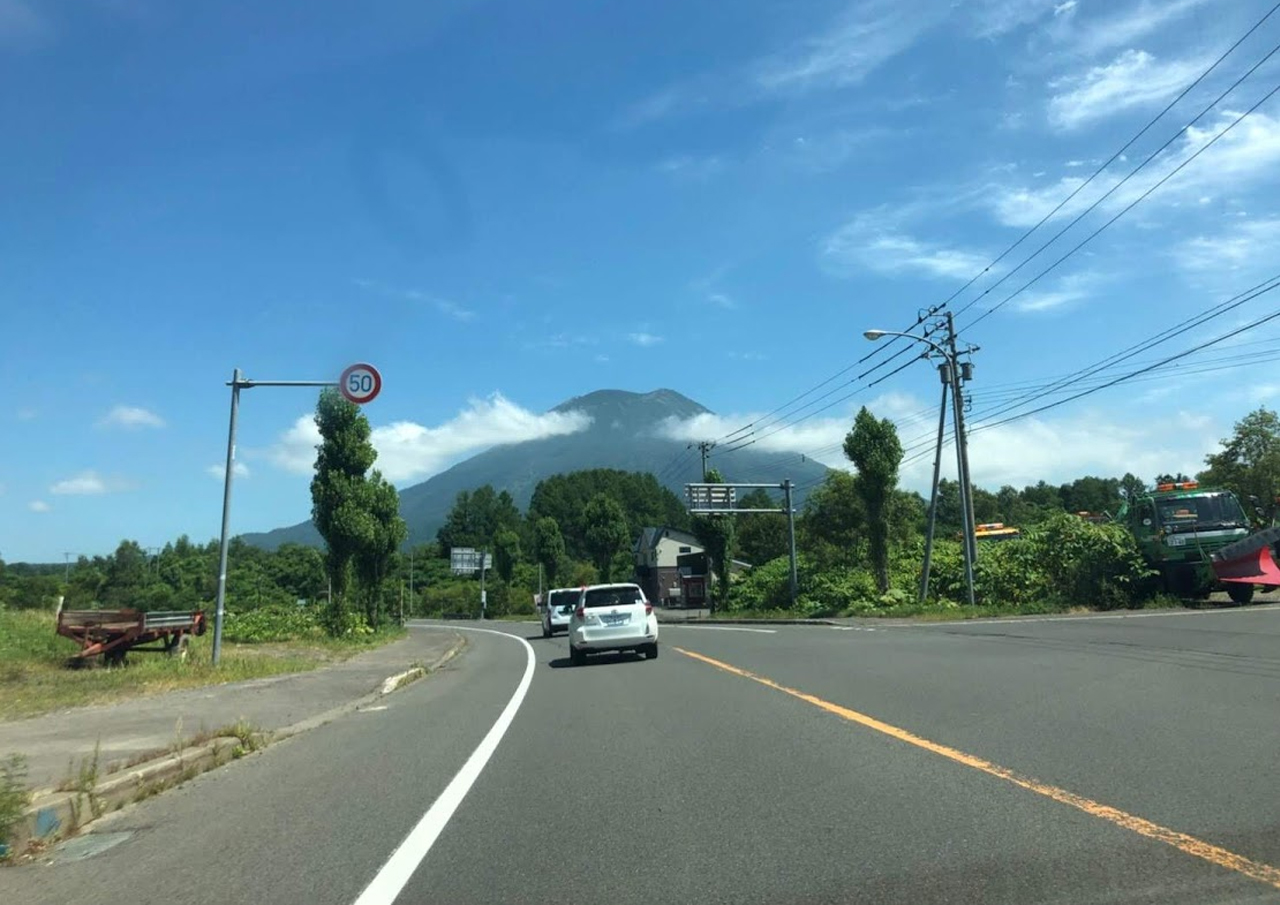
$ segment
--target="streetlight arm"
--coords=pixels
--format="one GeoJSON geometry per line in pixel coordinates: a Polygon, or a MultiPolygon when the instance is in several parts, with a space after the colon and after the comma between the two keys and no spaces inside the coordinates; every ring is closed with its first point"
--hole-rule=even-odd
{"type": "Polygon", "coordinates": [[[871,341],[875,341],[885,336],[894,336],[907,338],[930,346],[933,350],[950,360],[950,354],[944,347],[927,338],[904,332],[873,329],[864,332],[864,337],[871,341]]]}

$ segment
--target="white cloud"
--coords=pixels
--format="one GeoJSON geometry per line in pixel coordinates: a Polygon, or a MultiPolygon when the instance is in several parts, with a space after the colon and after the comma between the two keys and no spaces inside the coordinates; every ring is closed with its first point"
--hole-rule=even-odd
{"type": "MultiPolygon", "coordinates": [[[[379,454],[375,465],[388,480],[398,483],[427,477],[440,471],[465,454],[498,445],[576,433],[587,428],[590,418],[582,412],[529,412],[496,393],[485,400],[474,400],[454,418],[437,427],[429,428],[410,421],[402,421],[374,428],[370,439],[379,454]]],[[[276,466],[295,473],[306,474],[313,470],[320,437],[312,416],[302,415],[266,454],[276,466]]]]}
{"type": "Polygon", "coordinates": [[[726,294],[721,292],[712,292],[707,295],[708,303],[724,309],[733,309],[737,306],[732,298],[726,294]]]}
{"type": "Polygon", "coordinates": [[[1073,20],[1074,28],[1060,35],[1074,53],[1092,56],[1122,47],[1132,47],[1136,42],[1161,28],[1195,8],[1206,4],[1209,0],[1146,0],[1126,7],[1116,4],[1120,11],[1110,16],[1073,20]]]}
{"type": "Polygon", "coordinates": [[[865,0],[853,4],[841,19],[787,51],[762,60],[755,67],[755,84],[768,93],[796,93],[818,88],[837,88],[859,83],[871,72],[910,47],[923,33],[943,19],[948,13],[945,4],[930,2],[906,9],[897,0],[865,0]]]}
{"type": "MultiPolygon", "coordinates": [[[[1200,204],[1202,198],[1242,193],[1264,182],[1275,181],[1280,170],[1280,120],[1259,110],[1248,116],[1142,202],[1137,212],[1186,203],[1200,204]]],[[[1098,212],[1113,213],[1137,200],[1141,194],[1177,168],[1238,117],[1239,111],[1223,111],[1213,123],[1187,128],[1181,138],[1100,204],[1098,212]]],[[[1080,177],[1068,176],[1042,187],[994,184],[987,187],[985,202],[1002,224],[1024,228],[1034,225],[1085,181],[1080,177]]],[[[1074,217],[1117,185],[1124,174],[1107,172],[1056,213],[1055,218],[1074,217]]]]}
{"type": "Polygon", "coordinates": [[[1046,288],[1036,291],[1030,291],[1017,295],[1011,303],[1014,309],[1023,313],[1043,313],[1071,306],[1092,296],[1101,277],[1095,273],[1086,271],[1061,277],[1054,288],[1046,288]]]}
{"type": "Polygon", "coordinates": [[[903,135],[905,131],[871,125],[855,128],[831,128],[824,123],[804,129],[804,134],[780,137],[771,140],[762,153],[776,157],[786,164],[808,173],[827,173],[841,168],[869,145],[880,140],[903,135]]]}
{"type": "MultiPolygon", "coordinates": [[[[973,433],[968,444],[974,483],[992,491],[1005,484],[1020,487],[1042,480],[1057,484],[1088,474],[1119,476],[1129,471],[1148,479],[1165,470],[1193,473],[1202,467],[1205,453],[1217,448],[1222,429],[1213,417],[1190,411],[1152,414],[1148,419],[1125,417],[1100,407],[1064,415],[1033,418],[973,433]]],[[[903,444],[909,450],[901,472],[902,486],[928,495],[932,472],[932,443],[936,429],[937,405],[908,394],[891,393],[865,403],[874,414],[896,421],[903,444]]],[[[753,448],[764,451],[801,453],[832,468],[851,470],[841,446],[861,403],[850,402],[838,417],[814,418],[768,436],[773,427],[764,425],[756,431],[761,437],[753,448]]],[[[669,420],[664,426],[665,435],[684,441],[724,435],[761,418],[751,413],[731,416],[704,415],[685,421],[669,420]]],[[[948,447],[943,456],[943,476],[955,477],[955,448],[948,447]]]]}
{"type": "Polygon", "coordinates": [[[1181,243],[1174,249],[1174,257],[1180,266],[1189,271],[1239,271],[1252,265],[1267,264],[1269,269],[1275,269],[1270,265],[1280,258],[1280,219],[1264,219],[1232,224],[1218,235],[1199,235],[1181,243]]]}
{"type": "Polygon", "coordinates": [[[445,299],[417,289],[406,289],[389,286],[378,281],[365,278],[352,279],[353,285],[368,292],[388,298],[405,300],[411,302],[428,304],[435,308],[440,314],[461,322],[473,320],[476,315],[474,311],[449,299],[445,299]]]}
{"type": "Polygon", "coordinates": [[[98,426],[106,427],[141,428],[139,427],[160,428],[165,427],[165,421],[158,415],[142,407],[122,405],[117,405],[98,421],[98,426]]]}
{"type": "Polygon", "coordinates": [[[449,300],[437,298],[433,300],[433,304],[440,313],[455,320],[462,322],[473,320],[475,317],[475,312],[449,300]]]}
{"type": "MultiPolygon", "coordinates": [[[[205,469],[205,473],[211,477],[219,481],[223,481],[225,474],[225,464],[214,464],[209,466],[205,469]]],[[[247,465],[240,461],[236,461],[233,466],[233,473],[236,478],[249,478],[251,473],[247,465]]]]}
{"type": "Polygon", "coordinates": [[[51,511],[51,506],[46,502],[42,500],[33,500],[28,503],[28,509],[33,512],[38,513],[45,513],[51,511]]]}
{"type": "Polygon", "coordinates": [[[1075,5],[1075,0],[1060,3],[1055,0],[980,0],[971,5],[975,33],[981,38],[995,38],[1034,22],[1051,12],[1057,17],[1070,12],[1075,5]]]}
{"type": "Polygon", "coordinates": [[[725,166],[724,160],[719,155],[709,155],[699,156],[684,154],[666,158],[659,163],[657,168],[660,172],[676,178],[698,181],[704,181],[722,172],[725,166]]]}
{"type": "Polygon", "coordinates": [[[659,344],[664,341],[664,337],[646,332],[634,332],[627,335],[628,339],[634,344],[643,347],[651,347],[659,344]]]}
{"type": "Polygon", "coordinates": [[[820,249],[820,257],[825,268],[838,275],[851,275],[867,270],[885,274],[914,272],[931,277],[950,279],[968,279],[981,271],[991,260],[979,252],[920,241],[890,227],[881,227],[864,215],[843,226],[824,241],[820,249]]]}
{"type": "MultiPolygon", "coordinates": [[[[1085,474],[1117,476],[1130,472],[1149,479],[1159,473],[1178,470],[1193,474],[1203,466],[1204,453],[1217,448],[1219,436],[1211,421],[1197,414],[1185,412],[1146,419],[1123,418],[1104,408],[1052,418],[1030,418],[992,429],[972,432],[969,444],[972,476],[975,483],[993,490],[1004,484],[1020,487],[1043,479],[1052,483],[1068,481],[1085,474]]],[[[926,483],[932,459],[928,457],[911,469],[918,486],[926,483]]]]}
{"type": "MultiPolygon", "coordinates": [[[[686,419],[669,418],[660,425],[659,434],[674,440],[693,441],[735,433],[735,442],[751,443],[753,449],[769,452],[804,452],[813,459],[833,467],[847,467],[840,447],[862,402],[850,402],[833,415],[817,416],[793,425],[785,426],[758,412],[752,413],[720,415],[705,413],[686,419]],[[749,431],[738,431],[745,425],[758,425],[749,431]]],[[[908,420],[918,416],[921,403],[909,394],[886,393],[864,404],[879,417],[908,420]]]]}
{"type": "Polygon", "coordinates": [[[57,495],[96,495],[127,491],[137,488],[133,482],[117,477],[105,477],[90,468],[74,476],[55,483],[50,487],[50,493],[57,495]]]}
{"type": "Polygon", "coordinates": [[[1092,67],[1082,74],[1060,78],[1048,85],[1053,93],[1048,102],[1048,116],[1051,124],[1059,129],[1070,130],[1092,121],[1123,112],[1131,108],[1150,104],[1170,98],[1192,81],[1206,67],[1203,60],[1179,60],[1161,62],[1145,51],[1130,49],[1123,52],[1109,64],[1092,67]]]}

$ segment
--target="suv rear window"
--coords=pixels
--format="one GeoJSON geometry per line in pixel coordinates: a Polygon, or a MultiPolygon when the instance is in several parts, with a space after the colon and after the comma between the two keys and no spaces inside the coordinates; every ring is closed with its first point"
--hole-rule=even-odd
{"type": "Polygon", "coordinates": [[[629,606],[643,602],[642,593],[637,587],[600,588],[591,589],[586,592],[585,607],[629,606]]]}
{"type": "Polygon", "coordinates": [[[575,590],[552,592],[549,599],[549,603],[551,607],[559,607],[576,605],[580,592],[575,590]]]}

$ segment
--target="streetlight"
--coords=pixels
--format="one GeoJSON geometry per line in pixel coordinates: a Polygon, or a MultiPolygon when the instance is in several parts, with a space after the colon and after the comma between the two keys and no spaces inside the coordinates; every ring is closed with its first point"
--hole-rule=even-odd
{"type": "Polygon", "coordinates": [[[938,490],[942,443],[945,430],[945,409],[948,384],[952,393],[953,415],[956,431],[957,462],[961,500],[965,570],[968,602],[971,607],[975,604],[974,582],[975,538],[963,424],[961,385],[962,370],[954,346],[954,333],[948,316],[949,334],[952,338],[951,349],[947,348],[927,338],[904,332],[872,329],[863,332],[868,341],[876,341],[886,336],[902,337],[928,346],[947,362],[939,370],[943,385],[943,402],[940,414],[937,451],[934,466],[933,484],[922,574],[920,597],[924,601],[927,591],[938,490]]]}

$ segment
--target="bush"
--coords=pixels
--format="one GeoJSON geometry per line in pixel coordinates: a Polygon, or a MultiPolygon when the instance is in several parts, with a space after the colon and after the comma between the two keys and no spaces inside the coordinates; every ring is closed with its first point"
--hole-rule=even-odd
{"type": "MultiPolygon", "coordinates": [[[[226,640],[247,643],[256,643],[316,639],[325,636],[325,629],[313,610],[306,608],[263,607],[243,613],[226,613],[224,621],[223,636],[226,640]]],[[[339,634],[359,628],[353,620],[340,628],[339,634]]],[[[363,616],[358,614],[348,614],[357,617],[360,625],[364,624],[363,616]]]]}
{"type": "MultiPolygon", "coordinates": [[[[979,557],[975,574],[975,597],[978,604],[1022,609],[1042,603],[1049,609],[1081,604],[1104,609],[1140,606],[1154,591],[1153,572],[1147,568],[1131,534],[1119,525],[1093,524],[1068,514],[1058,514],[1027,530],[1021,538],[995,543],[979,543],[979,557]]],[[[967,601],[961,543],[941,538],[935,541],[930,580],[930,598],[940,600],[967,601]]]]}

